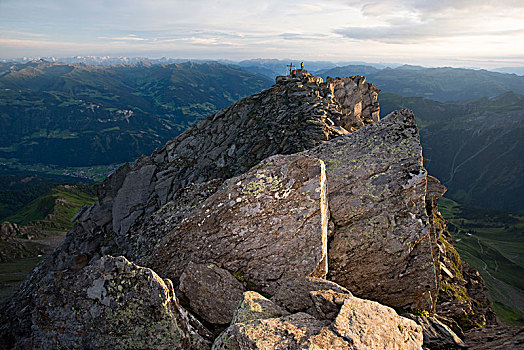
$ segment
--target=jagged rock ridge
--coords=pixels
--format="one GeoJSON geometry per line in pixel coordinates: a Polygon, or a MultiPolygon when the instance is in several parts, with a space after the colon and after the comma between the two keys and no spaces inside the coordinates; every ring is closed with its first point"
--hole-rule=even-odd
{"type": "MultiPolygon", "coordinates": [[[[333,295],[346,287],[360,297],[373,299],[397,308],[434,310],[441,276],[440,251],[434,219],[436,207],[428,187],[428,177],[422,165],[420,142],[412,113],[406,110],[394,113],[378,123],[377,90],[362,77],[322,80],[301,71],[297,77],[278,77],[275,87],[242,100],[198,123],[149,157],[139,158],[134,165],[124,165],[99,187],[99,201],[80,214],[79,224],[69,232],[63,244],[33,272],[10,302],[3,305],[0,333],[6,346],[43,343],[53,338],[56,330],[38,331],[34,323],[39,312],[49,313],[36,290],[60,290],[78,282],[49,278],[64,270],[68,279],[83,278],[90,282],[88,271],[96,270],[102,256],[123,255],[142,266],[151,267],[164,279],[173,281],[176,301],[171,308],[175,325],[182,325],[180,336],[195,347],[205,348],[230,321],[240,348],[253,348],[253,337],[259,326],[275,325],[276,329],[291,324],[309,329],[300,343],[344,346],[357,341],[371,348],[395,344],[387,338],[357,338],[347,305],[359,305],[354,312],[366,331],[378,319],[386,320],[380,333],[412,329],[411,348],[421,348],[422,334],[415,324],[400,317],[391,309],[352,296],[348,291],[342,299],[333,295]],[[267,324],[263,321],[239,322],[233,312],[244,291],[255,290],[279,301],[291,290],[300,290],[314,298],[309,308],[296,310],[284,303],[286,310],[267,324]],[[334,283],[311,289],[298,287],[304,277],[323,277],[327,275],[334,283]],[[205,326],[191,318],[191,329],[174,316],[194,313],[205,326]],[[335,299],[327,305],[318,298],[335,299]],[[17,314],[17,319],[6,319],[7,314],[17,314]],[[403,327],[392,326],[399,321],[403,327]]],[[[89,299],[88,290],[110,286],[110,279],[78,287],[81,298],[89,299]]],[[[110,296],[110,304],[119,296],[110,296]]],[[[137,334],[132,326],[128,334],[137,334]]],[[[284,344],[288,339],[273,341],[284,344]]]]}

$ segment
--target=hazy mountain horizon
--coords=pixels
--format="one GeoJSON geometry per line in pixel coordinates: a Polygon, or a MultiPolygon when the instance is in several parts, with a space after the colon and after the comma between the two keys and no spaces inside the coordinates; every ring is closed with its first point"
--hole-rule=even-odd
{"type": "Polygon", "coordinates": [[[281,65],[283,73],[287,70],[286,66],[291,63],[295,66],[300,66],[301,61],[305,63],[305,69],[315,72],[322,70],[350,65],[357,65],[370,66],[378,69],[391,68],[396,68],[400,66],[408,66],[428,68],[456,68],[476,70],[484,70],[501,73],[509,74],[524,75],[524,66],[509,66],[493,68],[488,68],[480,66],[452,65],[412,64],[405,62],[384,62],[352,61],[306,60],[287,58],[251,58],[240,60],[234,60],[223,58],[181,58],[171,57],[135,56],[119,55],[115,56],[109,55],[100,56],[96,55],[75,55],[73,56],[34,56],[12,57],[0,57],[0,63],[7,63],[13,62],[20,63],[24,63],[42,60],[57,63],[84,63],[94,65],[100,65],[137,64],[145,61],[155,64],[167,64],[188,62],[218,62],[224,64],[233,64],[245,67],[251,65],[281,65]]]}

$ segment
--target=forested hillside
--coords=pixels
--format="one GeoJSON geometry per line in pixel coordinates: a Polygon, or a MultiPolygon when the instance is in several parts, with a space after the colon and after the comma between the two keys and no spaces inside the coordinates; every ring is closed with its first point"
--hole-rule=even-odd
{"type": "Polygon", "coordinates": [[[150,152],[178,134],[188,126],[246,95],[255,93],[271,85],[271,80],[236,68],[216,63],[189,63],[162,65],[151,65],[146,62],[130,66],[92,66],[84,64],[66,64],[41,61],[24,64],[1,65],[0,70],[0,159],[10,164],[15,162],[53,164],[63,166],[87,166],[125,162],[150,152]]]}

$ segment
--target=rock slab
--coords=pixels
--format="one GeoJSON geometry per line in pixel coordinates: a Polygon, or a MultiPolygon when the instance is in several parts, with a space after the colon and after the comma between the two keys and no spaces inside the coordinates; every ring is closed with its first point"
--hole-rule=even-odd
{"type": "Polygon", "coordinates": [[[161,240],[153,250],[154,254],[146,260],[146,264],[162,275],[178,281],[185,267],[191,262],[199,264],[212,263],[228,271],[258,290],[272,295],[285,280],[306,276],[321,277],[327,273],[327,221],[328,215],[324,163],[318,159],[301,155],[276,155],[265,160],[245,174],[226,181],[222,187],[161,240]]]}
{"type": "Polygon", "coordinates": [[[437,276],[433,251],[434,239],[426,210],[425,198],[427,173],[422,164],[422,150],[414,117],[411,111],[403,110],[392,113],[379,122],[324,144],[305,153],[325,161],[328,185],[328,196],[331,218],[334,224],[334,232],[329,247],[329,279],[349,289],[356,295],[375,300],[387,305],[409,309],[433,310],[437,291],[437,276]]]}

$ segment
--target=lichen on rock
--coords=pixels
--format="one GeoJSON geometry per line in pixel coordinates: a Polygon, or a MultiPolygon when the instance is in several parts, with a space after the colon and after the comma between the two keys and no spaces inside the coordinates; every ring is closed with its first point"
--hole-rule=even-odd
{"type": "Polygon", "coordinates": [[[408,109],[392,113],[381,121],[317,147],[305,153],[325,161],[327,174],[329,207],[335,229],[328,250],[330,262],[329,278],[352,291],[356,295],[377,300],[387,305],[404,308],[433,310],[438,286],[433,248],[436,243],[431,231],[425,204],[426,184],[426,172],[422,164],[422,150],[413,114],[408,109]]]}
{"type": "MultiPolygon", "coordinates": [[[[237,315],[248,315],[248,317],[235,317],[229,327],[214,341],[213,350],[260,349],[421,349],[423,339],[421,327],[411,320],[398,316],[394,310],[374,302],[353,297],[350,293],[345,293],[343,288],[331,282],[324,283],[319,279],[299,279],[297,287],[292,287],[292,281],[286,285],[301,294],[309,293],[314,304],[314,308],[307,308],[307,312],[299,311],[290,314],[270,301],[255,293],[244,295],[244,301],[238,306],[237,315]],[[325,310],[333,311],[325,314],[325,310]]],[[[283,302],[293,309],[295,304],[290,298],[283,302]]]]}
{"type": "Polygon", "coordinates": [[[177,282],[188,263],[214,263],[233,273],[241,274],[245,280],[262,292],[272,294],[284,280],[305,276],[323,277],[327,272],[327,209],[324,165],[321,160],[301,155],[277,155],[267,159],[243,175],[227,180],[218,191],[203,202],[200,208],[181,221],[177,228],[168,233],[153,250],[153,255],[144,259],[143,263],[177,282]]]}
{"type": "Polygon", "coordinates": [[[35,308],[32,313],[32,327],[31,344],[32,348],[98,348],[131,349],[143,348],[176,349],[200,348],[208,346],[207,340],[201,337],[189,322],[185,311],[179,305],[174,292],[172,283],[168,280],[164,280],[151,270],[135,265],[123,257],[105,256],[77,273],[73,272],[56,272],[41,284],[35,302],[35,308]]]}

